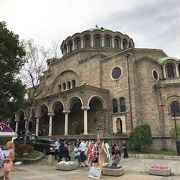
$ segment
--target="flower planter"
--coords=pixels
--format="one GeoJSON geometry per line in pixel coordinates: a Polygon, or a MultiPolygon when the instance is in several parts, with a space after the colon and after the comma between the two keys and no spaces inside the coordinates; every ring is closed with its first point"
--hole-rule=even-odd
{"type": "Polygon", "coordinates": [[[62,162],[57,163],[57,167],[56,168],[57,170],[68,171],[74,170],[78,168],[79,167],[79,163],[76,161],[72,161],[66,162],[60,161],[62,162]]]}
{"type": "Polygon", "coordinates": [[[167,166],[153,165],[155,166],[152,166],[150,167],[148,172],[150,173],[148,174],[154,175],[165,176],[169,176],[173,173],[171,173],[171,168],[167,166]]]}

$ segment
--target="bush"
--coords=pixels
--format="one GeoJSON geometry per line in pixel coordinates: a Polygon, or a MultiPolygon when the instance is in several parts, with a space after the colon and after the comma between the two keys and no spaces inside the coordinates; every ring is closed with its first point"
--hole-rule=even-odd
{"type": "Polygon", "coordinates": [[[133,132],[130,133],[129,141],[130,143],[131,148],[139,151],[142,151],[142,147],[146,145],[151,145],[152,143],[152,136],[150,126],[148,124],[144,124],[144,125],[139,126],[135,128],[133,132]]]}
{"type": "Polygon", "coordinates": [[[27,144],[22,144],[18,146],[15,150],[16,153],[20,155],[23,155],[23,153],[28,153],[29,154],[33,151],[33,147],[27,144]]]}
{"type": "Polygon", "coordinates": [[[78,122],[75,130],[76,134],[80,134],[84,132],[84,128],[83,123],[79,122],[78,122]]]}

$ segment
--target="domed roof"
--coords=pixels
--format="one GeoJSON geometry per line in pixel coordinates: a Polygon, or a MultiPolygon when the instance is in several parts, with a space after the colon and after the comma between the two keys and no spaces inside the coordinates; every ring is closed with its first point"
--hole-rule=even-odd
{"type": "Polygon", "coordinates": [[[89,31],[93,31],[97,30],[102,31],[109,30],[102,27],[95,26],[95,28],[91,28],[87,30],[89,31]]]}
{"type": "Polygon", "coordinates": [[[159,59],[158,58],[158,63],[161,64],[163,64],[165,61],[170,60],[180,61],[180,59],[179,59],[172,57],[163,57],[159,59]]]}
{"type": "Polygon", "coordinates": [[[115,32],[111,30],[103,28],[104,27],[98,27],[97,25],[93,28],[91,28],[84,31],[80,33],[76,33],[71,36],[68,36],[62,43],[60,47],[63,55],[67,54],[80,49],[83,50],[83,49],[87,51],[88,49],[95,50],[100,49],[105,51],[109,49],[115,49],[124,50],[130,48],[134,48],[135,45],[133,39],[129,37],[129,36],[118,31],[115,31],[115,32]]]}

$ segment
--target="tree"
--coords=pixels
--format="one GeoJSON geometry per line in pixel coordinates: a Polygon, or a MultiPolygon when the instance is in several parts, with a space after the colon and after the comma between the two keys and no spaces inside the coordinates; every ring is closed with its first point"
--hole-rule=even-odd
{"type": "Polygon", "coordinates": [[[172,128],[170,132],[171,134],[171,138],[174,140],[180,140],[180,127],[178,124],[175,130],[175,128],[172,128]],[[177,136],[177,137],[176,138],[176,136],[177,136]]]}
{"type": "Polygon", "coordinates": [[[19,40],[19,36],[15,34],[11,31],[6,28],[6,23],[4,22],[0,22],[0,121],[4,121],[5,119],[10,118],[13,116],[14,112],[18,110],[20,107],[24,99],[24,93],[25,87],[17,76],[20,70],[20,69],[24,63],[24,59],[23,58],[25,55],[25,51],[23,45],[19,40]]]}
{"type": "Polygon", "coordinates": [[[27,85],[28,89],[27,88],[28,95],[27,104],[29,108],[29,113],[26,113],[25,115],[27,119],[26,127],[26,131],[29,130],[29,123],[32,118],[36,104],[37,97],[41,95],[41,97],[45,95],[43,89],[44,91],[44,85],[42,82],[40,85],[40,81],[42,81],[43,75],[43,73],[46,69],[46,62],[49,51],[45,50],[45,48],[41,46],[41,47],[35,44],[34,40],[30,39],[32,40],[24,41],[24,45],[26,50],[25,63],[21,71],[22,77],[23,82],[27,85]]]}
{"type": "Polygon", "coordinates": [[[147,124],[143,124],[143,125],[136,127],[133,132],[130,133],[129,141],[132,148],[140,151],[140,152],[142,151],[142,147],[146,145],[151,145],[152,143],[152,136],[150,126],[147,124]]]}

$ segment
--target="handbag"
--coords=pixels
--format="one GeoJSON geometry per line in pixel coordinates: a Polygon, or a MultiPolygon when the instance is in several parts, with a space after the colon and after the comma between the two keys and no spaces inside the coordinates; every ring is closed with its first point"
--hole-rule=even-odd
{"type": "Polygon", "coordinates": [[[10,172],[12,169],[13,164],[12,161],[5,161],[3,164],[3,171],[6,172],[10,172]]]}

